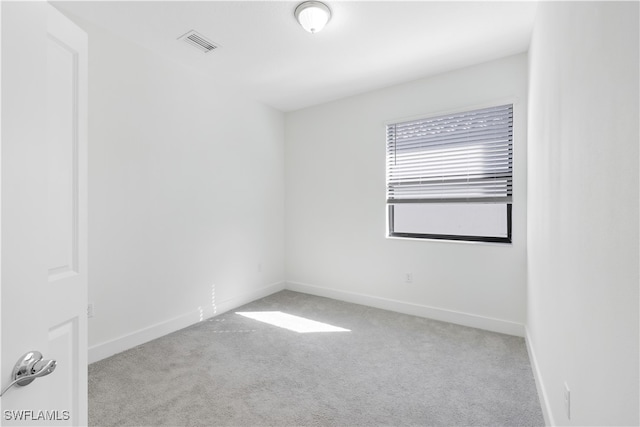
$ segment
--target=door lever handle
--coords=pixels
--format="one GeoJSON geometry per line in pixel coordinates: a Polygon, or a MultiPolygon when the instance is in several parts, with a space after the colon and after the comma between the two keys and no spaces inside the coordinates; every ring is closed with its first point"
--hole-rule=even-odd
{"type": "Polygon", "coordinates": [[[25,386],[31,383],[37,378],[45,376],[49,374],[55,370],[57,363],[55,360],[43,360],[43,357],[41,353],[37,351],[32,351],[24,354],[18,361],[14,367],[12,374],[12,382],[3,389],[0,393],[0,397],[14,385],[25,386]]]}

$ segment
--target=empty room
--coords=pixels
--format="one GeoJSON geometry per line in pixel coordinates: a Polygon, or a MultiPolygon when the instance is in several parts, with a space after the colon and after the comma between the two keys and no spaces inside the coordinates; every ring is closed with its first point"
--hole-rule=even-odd
{"type": "Polygon", "coordinates": [[[640,425],[640,245],[639,2],[510,1],[1,1],[0,280],[0,425],[185,426],[635,426],[640,425]]]}

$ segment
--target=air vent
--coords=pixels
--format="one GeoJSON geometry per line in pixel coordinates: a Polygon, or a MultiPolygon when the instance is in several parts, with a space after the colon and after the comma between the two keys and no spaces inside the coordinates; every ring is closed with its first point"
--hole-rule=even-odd
{"type": "Polygon", "coordinates": [[[219,46],[209,40],[199,33],[193,30],[192,30],[178,38],[178,40],[181,40],[199,50],[204,53],[207,53],[219,47],[219,46]]]}

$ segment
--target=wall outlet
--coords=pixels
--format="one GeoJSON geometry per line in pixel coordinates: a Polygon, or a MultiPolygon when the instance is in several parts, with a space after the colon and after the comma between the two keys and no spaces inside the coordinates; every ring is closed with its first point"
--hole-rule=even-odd
{"type": "Polygon", "coordinates": [[[570,390],[568,385],[565,381],[564,386],[564,403],[566,415],[569,420],[571,419],[571,409],[570,394],[570,390]]]}
{"type": "Polygon", "coordinates": [[[413,274],[410,272],[406,273],[405,272],[404,282],[407,283],[413,283],[413,274]]]}
{"type": "Polygon", "coordinates": [[[90,318],[94,317],[94,303],[90,302],[87,306],[87,317],[90,318]]]}

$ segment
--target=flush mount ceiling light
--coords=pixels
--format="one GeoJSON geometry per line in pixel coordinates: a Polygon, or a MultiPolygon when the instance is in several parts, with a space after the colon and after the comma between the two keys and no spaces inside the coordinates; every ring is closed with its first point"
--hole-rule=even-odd
{"type": "Polygon", "coordinates": [[[329,21],[331,17],[331,11],[327,5],[318,1],[307,1],[298,5],[295,10],[294,14],[297,20],[305,30],[311,33],[316,33],[323,29],[324,27],[329,21]]]}

